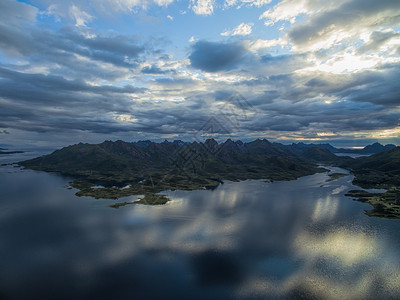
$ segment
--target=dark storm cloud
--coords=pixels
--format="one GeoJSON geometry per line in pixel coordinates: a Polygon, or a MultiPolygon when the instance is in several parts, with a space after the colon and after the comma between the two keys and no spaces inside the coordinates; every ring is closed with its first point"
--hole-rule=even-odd
{"type": "Polygon", "coordinates": [[[201,41],[195,43],[192,49],[192,51],[189,57],[192,66],[201,70],[209,72],[215,72],[228,70],[234,67],[240,60],[243,57],[247,50],[242,44],[238,42],[224,43],[201,41]]]}

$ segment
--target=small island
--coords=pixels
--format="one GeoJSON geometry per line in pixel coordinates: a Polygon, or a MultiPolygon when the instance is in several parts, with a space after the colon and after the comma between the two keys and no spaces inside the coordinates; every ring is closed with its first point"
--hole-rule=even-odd
{"type": "Polygon", "coordinates": [[[143,196],[144,197],[137,199],[139,200],[128,202],[119,202],[109,205],[109,207],[116,208],[132,204],[154,205],[163,205],[170,201],[170,199],[166,197],[167,196],[160,194],[148,193],[143,196]]]}
{"type": "Polygon", "coordinates": [[[328,174],[329,178],[327,181],[330,182],[328,181],[333,181],[342,177],[348,176],[348,174],[340,173],[331,173],[333,174],[328,174]]]}

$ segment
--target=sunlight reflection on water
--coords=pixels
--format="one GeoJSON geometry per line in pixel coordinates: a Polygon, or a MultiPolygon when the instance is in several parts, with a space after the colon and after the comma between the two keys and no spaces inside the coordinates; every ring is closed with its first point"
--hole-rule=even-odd
{"type": "Polygon", "coordinates": [[[107,208],[112,201],[73,196],[75,191],[66,189],[67,179],[57,175],[18,169],[9,166],[0,168],[1,181],[0,250],[3,260],[0,276],[0,295],[11,298],[24,298],[33,295],[37,298],[84,299],[90,298],[109,299],[143,298],[184,299],[190,298],[211,299],[274,299],[311,298],[342,299],[395,298],[400,295],[400,242],[398,221],[369,218],[362,213],[369,206],[344,197],[346,191],[352,188],[348,176],[329,182],[327,174],[316,174],[293,181],[266,183],[259,180],[236,182],[226,182],[213,191],[163,191],[172,200],[163,206],[128,205],[117,209],[107,208]]]}

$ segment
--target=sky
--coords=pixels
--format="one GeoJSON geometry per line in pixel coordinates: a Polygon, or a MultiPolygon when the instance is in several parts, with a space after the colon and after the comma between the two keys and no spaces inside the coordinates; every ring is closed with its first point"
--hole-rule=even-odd
{"type": "Polygon", "coordinates": [[[283,143],[300,142],[329,143],[341,147],[362,146],[375,142],[400,144],[400,0],[394,0],[146,0],[38,0],[26,1],[0,0],[0,147],[59,147],[80,142],[99,143],[105,140],[166,140],[202,141],[211,137],[223,141],[228,139],[248,141],[260,138],[283,143]]]}

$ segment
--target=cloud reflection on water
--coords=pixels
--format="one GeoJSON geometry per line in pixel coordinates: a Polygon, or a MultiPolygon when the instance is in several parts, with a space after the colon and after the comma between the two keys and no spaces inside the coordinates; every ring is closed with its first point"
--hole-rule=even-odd
{"type": "Polygon", "coordinates": [[[331,191],[346,183],[346,177],[321,188],[327,174],[317,174],[294,181],[267,183],[259,181],[227,182],[213,191],[166,191],[172,201],[164,206],[129,205],[119,209],[108,208],[109,201],[74,197],[74,191],[65,189],[65,179],[56,175],[27,171],[8,173],[2,168],[0,186],[3,192],[0,204],[3,212],[0,216],[0,253],[4,261],[0,273],[0,291],[11,298],[25,298],[29,295],[45,298],[103,299],[150,298],[178,299],[189,298],[228,299],[318,297],[331,299],[372,298],[378,295],[389,296],[400,295],[399,276],[400,240],[392,234],[399,231],[398,223],[373,219],[363,216],[360,204],[331,191]]]}

